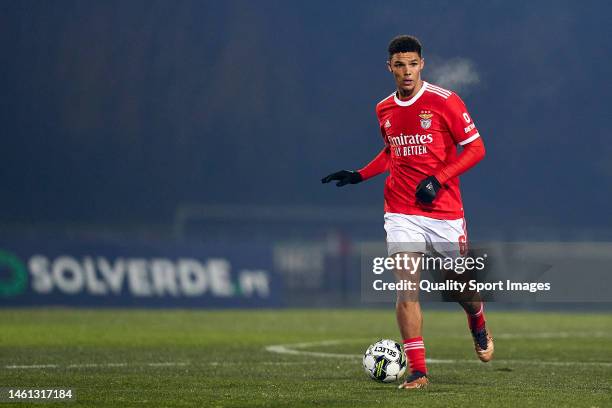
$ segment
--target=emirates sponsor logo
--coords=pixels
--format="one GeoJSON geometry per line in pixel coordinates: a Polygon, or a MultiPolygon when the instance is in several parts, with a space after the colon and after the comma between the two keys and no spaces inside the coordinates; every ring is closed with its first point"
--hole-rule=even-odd
{"type": "Polygon", "coordinates": [[[402,157],[426,154],[428,151],[426,145],[433,142],[433,134],[425,134],[405,135],[401,134],[398,136],[388,136],[388,140],[391,147],[397,157],[402,157]]]}

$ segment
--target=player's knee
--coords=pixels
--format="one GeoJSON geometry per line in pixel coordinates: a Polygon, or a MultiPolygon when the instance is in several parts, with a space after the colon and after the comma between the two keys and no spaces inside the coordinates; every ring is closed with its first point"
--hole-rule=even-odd
{"type": "Polygon", "coordinates": [[[407,295],[402,295],[398,294],[398,297],[396,303],[397,307],[406,310],[418,308],[420,309],[420,304],[418,298],[417,298],[413,295],[405,294],[407,295]]]}

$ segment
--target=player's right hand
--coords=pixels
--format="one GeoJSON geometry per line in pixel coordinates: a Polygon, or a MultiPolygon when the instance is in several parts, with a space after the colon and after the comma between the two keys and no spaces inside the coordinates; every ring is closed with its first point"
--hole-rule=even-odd
{"type": "Polygon", "coordinates": [[[360,173],[356,171],[342,170],[331,174],[321,179],[321,183],[328,183],[332,181],[336,180],[339,182],[335,184],[339,187],[349,184],[356,184],[364,180],[363,179],[360,173]]]}

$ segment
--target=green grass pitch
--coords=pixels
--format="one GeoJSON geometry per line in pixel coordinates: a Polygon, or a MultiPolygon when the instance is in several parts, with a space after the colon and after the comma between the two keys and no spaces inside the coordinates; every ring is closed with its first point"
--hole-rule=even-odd
{"type": "MultiPolygon", "coordinates": [[[[45,310],[0,310],[0,387],[22,387],[32,388],[69,387],[75,390],[76,403],[37,404],[33,406],[136,407],[269,407],[473,407],[612,407],[612,317],[608,314],[568,314],[488,311],[487,318],[496,341],[496,358],[486,365],[476,361],[463,312],[425,311],[425,337],[431,382],[427,389],[412,391],[398,390],[395,384],[379,384],[367,378],[361,367],[361,354],[369,344],[380,338],[398,339],[393,310],[172,311],[88,310],[55,309],[45,310]]],[[[0,407],[31,405],[23,403],[0,403],[0,407]]]]}

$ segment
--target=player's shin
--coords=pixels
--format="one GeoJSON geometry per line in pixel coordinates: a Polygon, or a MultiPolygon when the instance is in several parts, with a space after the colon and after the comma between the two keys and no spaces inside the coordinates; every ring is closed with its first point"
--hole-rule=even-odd
{"type": "MultiPolygon", "coordinates": [[[[422,334],[422,314],[418,296],[418,283],[420,279],[420,267],[416,270],[409,270],[396,265],[395,275],[396,281],[408,281],[416,283],[413,290],[405,289],[397,292],[396,313],[398,326],[403,339],[404,349],[410,368],[411,375],[416,373],[425,375],[427,371],[425,359],[425,349],[422,334]]],[[[405,255],[409,257],[413,256],[420,257],[420,254],[406,253],[405,255]]],[[[414,263],[407,265],[417,265],[414,263]]]]}
{"type": "Polygon", "coordinates": [[[468,325],[472,333],[484,329],[486,324],[485,320],[484,309],[484,301],[476,301],[474,302],[460,302],[461,306],[463,307],[466,314],[467,315],[468,325]]]}

